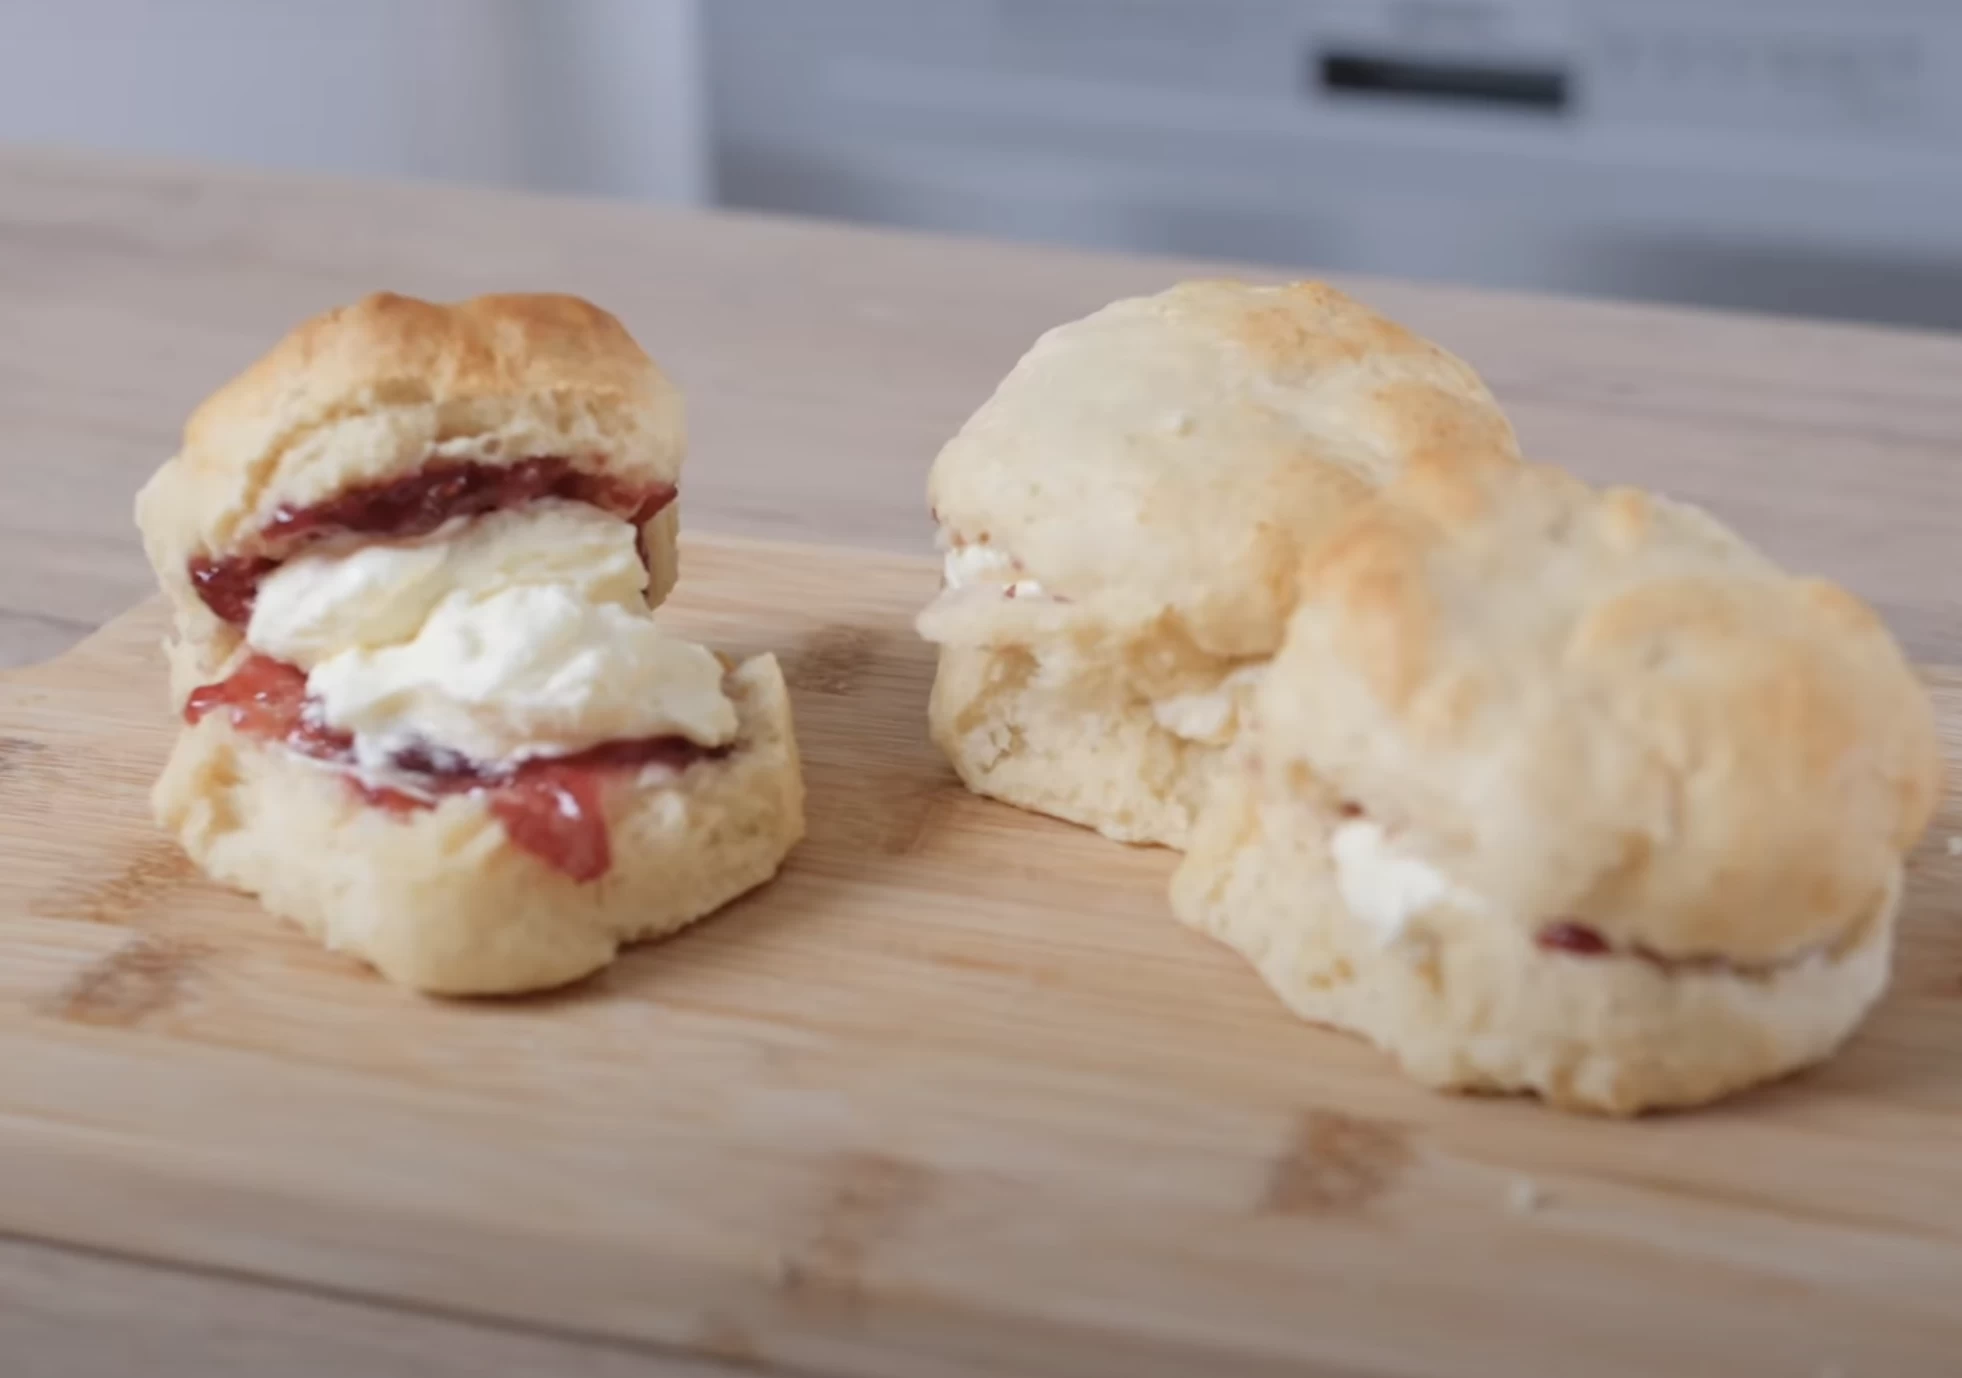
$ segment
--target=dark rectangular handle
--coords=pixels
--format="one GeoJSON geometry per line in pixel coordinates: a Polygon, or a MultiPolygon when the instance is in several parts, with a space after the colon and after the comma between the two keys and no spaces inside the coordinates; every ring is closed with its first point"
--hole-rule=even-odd
{"type": "Polygon", "coordinates": [[[1568,72],[1560,67],[1419,59],[1352,49],[1329,49],[1314,53],[1310,68],[1321,90],[1329,93],[1422,101],[1448,101],[1558,114],[1567,110],[1572,90],[1568,72]]]}

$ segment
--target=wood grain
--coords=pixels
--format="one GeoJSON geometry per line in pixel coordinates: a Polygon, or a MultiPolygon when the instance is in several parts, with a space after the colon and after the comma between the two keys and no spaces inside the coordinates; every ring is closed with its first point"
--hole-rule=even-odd
{"type": "MultiPolygon", "coordinates": [[[[152,608],[123,619],[62,661],[0,685],[0,1169],[3,1231],[358,1301],[794,1369],[871,1375],[1434,1374],[1950,1374],[1962,1331],[1962,863],[1943,843],[1962,828],[1955,795],[1916,858],[1894,992],[1844,1055],[1827,1067],[1705,1113],[1621,1125],[1563,1117],[1523,1101],[1443,1099],[1403,1083],[1363,1044],[1293,1022],[1233,958],[1170,921],[1161,893],[1170,860],[966,796],[922,737],[930,654],[907,629],[932,567],[904,557],[697,538],[687,543],[676,626],[730,649],[777,648],[792,680],[812,793],[812,834],[780,881],[723,915],[554,998],[468,1004],[407,997],[200,881],[148,824],[142,796],[168,739],[152,608]]],[[[1962,673],[1930,670],[1952,755],[1962,748],[1962,673]]]]}
{"type": "MultiPolygon", "coordinates": [[[[189,409],[302,317],[379,286],[437,296],[531,287],[583,292],[619,313],[687,390],[695,442],[685,481],[684,514],[700,530],[924,552],[923,472],[932,454],[1040,331],[1122,295],[1157,290],[1184,276],[1260,270],[929,238],[745,216],[716,217],[453,188],[381,186],[0,149],[0,407],[12,455],[0,517],[0,656],[22,664],[130,606],[151,587],[129,524],[130,495],[168,452],[189,409]]],[[[1658,487],[1710,505],[1785,562],[1841,580],[1876,603],[1919,658],[1962,664],[1962,340],[1947,336],[1348,279],[1343,285],[1467,357],[1489,380],[1533,454],[1590,475],[1658,487]]]]}
{"type": "Polygon", "coordinates": [[[570,1378],[736,1378],[754,1371],[729,1362],[481,1323],[409,1308],[366,1304],[313,1291],[241,1278],[160,1267],[86,1251],[0,1238],[0,1350],[7,1378],[101,1378],[182,1373],[207,1378],[481,1378],[488,1374],[570,1378]]]}

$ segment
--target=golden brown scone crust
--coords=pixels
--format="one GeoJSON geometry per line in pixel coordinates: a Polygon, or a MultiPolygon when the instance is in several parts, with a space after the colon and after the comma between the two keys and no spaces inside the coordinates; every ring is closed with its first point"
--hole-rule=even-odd
{"type": "Polygon", "coordinates": [[[1334,789],[1424,841],[1423,853],[1523,925],[1574,916],[1619,946],[1639,944],[1664,957],[1716,955],[1747,964],[1774,961],[1838,937],[1873,909],[1939,801],[1940,763],[1929,698],[1881,621],[1855,597],[1823,581],[1790,577],[1702,512],[1627,489],[1599,492],[1551,468],[1521,469],[1502,481],[1423,463],[1312,559],[1303,601],[1258,707],[1263,755],[1307,764],[1334,789]]]}
{"type": "Polygon", "coordinates": [[[1419,461],[1311,556],[1285,646],[1261,682],[1240,768],[1223,773],[1173,891],[1179,914],[1245,952],[1296,1010],[1367,1033],[1423,1078],[1448,1085],[1535,1090],[1561,1102],[1617,1111],[1700,1102],[1826,1055],[1882,988],[1904,859],[1938,801],[1940,768],[1930,702],[1895,643],[1866,606],[1836,586],[1786,575],[1702,512],[1628,490],[1599,492],[1548,468],[1489,473],[1419,461]],[[1400,938],[1382,942],[1350,914],[1330,876],[1329,839],[1348,805],[1385,829],[1399,852],[1436,868],[1458,892],[1417,915],[1400,938]],[[1555,921],[1585,924],[1618,955],[1577,956],[1538,948],[1534,936],[1555,921]]]}
{"type": "Polygon", "coordinates": [[[1511,428],[1469,366],[1323,283],[1262,287],[1230,282],[1192,282],[1153,297],[1125,300],[1045,333],[941,452],[930,473],[929,497],[943,530],[960,540],[982,540],[1016,557],[1027,577],[1078,604],[1174,612],[1198,647],[1221,656],[1269,655],[1278,644],[1301,556],[1336,514],[1422,454],[1450,455],[1462,463],[1517,458],[1511,428]]]}
{"type": "Polygon", "coordinates": [[[1407,464],[1423,456],[1473,469],[1518,463],[1513,432],[1477,376],[1462,362],[1322,283],[1262,288],[1233,282],[1190,282],[1153,297],[1122,301],[1043,336],[936,459],[928,490],[946,541],[987,546],[1014,561],[1013,579],[1034,581],[1046,597],[1003,598],[998,585],[948,591],[921,615],[920,632],[946,649],[933,707],[933,732],[969,786],[1007,801],[1084,822],[1122,840],[1182,844],[1204,776],[1232,734],[1232,712],[1160,711],[1165,702],[1202,700],[1278,648],[1303,557],[1340,519],[1407,464]],[[971,652],[1036,663],[989,669],[971,652]],[[1099,724],[1095,742],[1079,734],[1085,722],[1099,724]],[[1195,736],[1167,724],[1202,723],[1195,736]]]}
{"type": "MultiPolygon", "coordinates": [[[[136,499],[137,524],[199,677],[213,677],[236,652],[237,634],[206,609],[186,575],[192,558],[256,554],[255,539],[280,507],[308,507],[356,487],[417,474],[435,456],[506,465],[537,456],[562,456],[578,467],[632,485],[677,482],[685,449],[685,420],[680,393],[612,315],[578,298],[553,295],[494,295],[446,305],[381,292],[304,322],[197,409],[186,425],[180,451],[158,470],[136,499]]],[[[671,506],[649,523],[644,535],[652,569],[650,601],[658,603],[673,583],[675,516],[671,506]]]]}
{"type": "Polygon", "coordinates": [[[481,797],[456,795],[425,811],[398,815],[365,803],[343,776],[235,731],[221,713],[183,731],[152,796],[158,819],[212,878],[251,893],[331,948],[356,955],[399,984],[438,994],[496,994],[550,988],[606,966],[621,945],[670,934],[770,878],[803,832],[803,788],[784,682],[774,657],[758,656],[731,673],[728,684],[741,723],[734,751],[654,783],[615,780],[607,796],[613,867],[597,881],[579,883],[512,843],[481,797]]]}

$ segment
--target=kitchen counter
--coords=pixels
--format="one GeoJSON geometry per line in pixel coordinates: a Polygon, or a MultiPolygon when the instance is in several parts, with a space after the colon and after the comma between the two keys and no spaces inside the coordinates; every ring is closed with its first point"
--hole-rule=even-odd
{"type": "MultiPolygon", "coordinates": [[[[930,535],[921,488],[931,454],[1039,331],[1109,300],[1224,267],[894,235],[857,229],[445,189],[374,186],[16,151],[0,153],[0,414],[10,447],[0,519],[0,664],[50,657],[151,589],[130,518],[130,499],[194,404],[301,317],[380,286],[440,298],[501,288],[584,293],[617,313],[689,393],[693,439],[684,497],[690,529],[925,552],[930,535]]],[[[1403,283],[1341,284],[1473,362],[1514,418],[1529,453],[1597,479],[1624,479],[1708,505],[1788,564],[1839,579],[1874,602],[1919,660],[1962,661],[1962,339],[1718,314],[1499,295],[1403,283]]],[[[8,1376],[138,1371],[151,1375],[551,1372],[560,1375],[705,1374],[724,1369],[676,1354],[0,1237],[0,1356],[8,1376]]]]}

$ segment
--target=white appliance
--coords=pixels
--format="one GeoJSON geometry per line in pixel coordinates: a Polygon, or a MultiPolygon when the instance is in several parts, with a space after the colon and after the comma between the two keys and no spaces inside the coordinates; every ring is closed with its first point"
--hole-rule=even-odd
{"type": "Polygon", "coordinates": [[[709,0],[702,13],[712,181],[725,203],[948,229],[1477,282],[1962,327],[1962,4],[1928,0],[709,0]]]}

